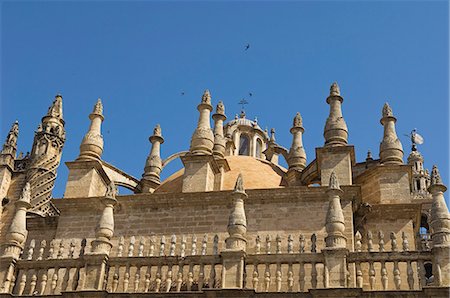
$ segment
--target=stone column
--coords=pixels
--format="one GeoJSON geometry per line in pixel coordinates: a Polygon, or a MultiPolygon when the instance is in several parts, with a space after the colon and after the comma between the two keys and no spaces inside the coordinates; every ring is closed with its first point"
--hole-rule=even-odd
{"type": "Polygon", "coordinates": [[[227,229],[230,236],[225,240],[226,244],[226,249],[220,253],[223,259],[222,282],[222,288],[230,289],[243,288],[244,270],[245,272],[244,263],[247,241],[246,236],[247,224],[244,206],[244,199],[248,197],[244,189],[242,175],[238,176],[233,194],[233,208],[230,214],[227,229]]]}
{"type": "Polygon", "coordinates": [[[154,130],[153,135],[149,139],[150,143],[151,141],[152,147],[150,153],[146,161],[144,172],[141,182],[141,191],[144,193],[152,193],[161,183],[160,179],[160,175],[162,168],[162,161],[160,155],[160,145],[164,143],[164,139],[161,133],[161,128],[158,123],[154,130]]]}
{"type": "Polygon", "coordinates": [[[2,247],[3,251],[0,257],[0,284],[1,292],[9,293],[11,283],[15,269],[15,265],[25,244],[28,232],[26,228],[26,213],[31,207],[30,201],[31,197],[30,184],[27,182],[19,199],[15,203],[15,212],[10,226],[6,235],[6,240],[2,247]]]}
{"type": "Polygon", "coordinates": [[[219,102],[216,108],[216,112],[212,117],[215,123],[214,126],[214,140],[213,155],[222,160],[225,156],[225,145],[226,141],[224,137],[223,124],[226,119],[225,112],[225,108],[221,100],[219,102]]]}
{"type": "Polygon", "coordinates": [[[444,197],[444,193],[447,189],[443,183],[437,167],[434,165],[432,169],[431,178],[431,183],[428,189],[432,196],[431,219],[430,223],[431,229],[431,236],[433,244],[432,252],[433,256],[433,265],[434,285],[442,287],[450,287],[450,216],[444,197]]]}
{"type": "Polygon", "coordinates": [[[345,226],[344,217],[340,201],[343,192],[340,188],[337,177],[333,171],[330,176],[330,180],[327,192],[329,199],[329,205],[326,218],[326,229],[327,235],[325,239],[326,247],[323,251],[325,258],[325,288],[342,288],[346,287],[347,275],[347,270],[346,257],[348,253],[346,246],[346,237],[344,236],[345,226]]]}
{"type": "Polygon", "coordinates": [[[1,203],[3,199],[6,196],[10,186],[12,177],[12,174],[14,170],[14,161],[16,157],[17,146],[17,142],[19,130],[19,126],[18,121],[15,121],[12,126],[6,138],[5,142],[1,151],[0,152],[0,220],[2,214],[3,208],[1,203]]]}
{"type": "Polygon", "coordinates": [[[335,81],[330,88],[330,94],[325,101],[330,105],[330,110],[329,117],[327,118],[324,130],[325,146],[328,147],[339,146],[343,146],[347,145],[348,135],[348,131],[346,123],[343,117],[341,107],[344,98],[340,94],[340,90],[338,85],[335,81]]]}
{"type": "Polygon", "coordinates": [[[290,131],[293,136],[292,146],[289,151],[288,160],[287,160],[289,168],[287,174],[288,181],[289,185],[296,185],[296,183],[300,178],[300,174],[302,170],[306,167],[306,154],[303,146],[302,137],[304,130],[302,123],[302,118],[300,114],[301,113],[297,113],[293,121],[293,125],[290,131]]]}
{"type": "Polygon", "coordinates": [[[101,134],[101,124],[104,119],[103,112],[103,108],[100,97],[94,107],[93,112],[89,116],[91,123],[88,131],[84,137],[80,146],[80,154],[77,159],[78,161],[85,160],[100,160],[103,150],[103,138],[101,134]]]}
{"type": "Polygon", "coordinates": [[[388,103],[385,103],[383,107],[382,113],[382,117],[380,121],[384,128],[383,140],[380,145],[380,158],[382,164],[403,164],[403,150],[402,145],[400,141],[397,136],[395,128],[395,124],[397,120],[393,115],[392,109],[390,107],[388,103]]]}
{"type": "Polygon", "coordinates": [[[197,108],[200,114],[198,122],[197,127],[193,135],[191,140],[190,153],[196,155],[211,155],[213,150],[214,142],[214,136],[210,124],[210,113],[213,108],[211,105],[211,96],[209,90],[205,90],[200,103],[197,108]]]}

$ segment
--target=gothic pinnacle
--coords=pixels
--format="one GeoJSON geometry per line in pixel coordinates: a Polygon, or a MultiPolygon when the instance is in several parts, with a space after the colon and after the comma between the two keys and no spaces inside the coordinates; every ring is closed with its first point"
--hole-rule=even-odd
{"type": "Polygon", "coordinates": [[[104,119],[103,112],[103,106],[100,98],[99,98],[94,106],[93,111],[89,116],[91,123],[87,133],[84,137],[80,146],[80,154],[77,160],[100,160],[103,150],[103,138],[101,134],[101,125],[104,119]]]}
{"type": "Polygon", "coordinates": [[[225,109],[224,105],[222,101],[219,101],[219,102],[216,108],[216,112],[212,117],[214,121],[214,140],[213,155],[218,157],[219,158],[224,158],[225,154],[225,149],[226,141],[224,137],[223,124],[226,119],[225,113],[225,109]]]}
{"type": "Polygon", "coordinates": [[[329,147],[338,146],[343,146],[347,145],[348,135],[348,131],[347,126],[343,117],[341,107],[343,101],[338,84],[335,81],[330,88],[330,94],[325,101],[330,105],[330,112],[326,122],[324,130],[325,146],[329,147]]]}
{"type": "Polygon", "coordinates": [[[61,94],[57,94],[51,106],[49,108],[46,117],[51,117],[56,118],[63,119],[62,100],[62,96],[61,94]]]}
{"type": "Polygon", "coordinates": [[[210,122],[210,113],[213,109],[211,105],[211,96],[209,90],[205,90],[200,103],[197,108],[200,114],[198,122],[197,127],[191,139],[190,153],[196,155],[211,155],[214,145],[214,135],[211,129],[210,122]]]}
{"type": "Polygon", "coordinates": [[[302,171],[306,166],[306,154],[303,145],[302,136],[304,132],[304,129],[302,125],[302,119],[301,114],[297,112],[296,116],[295,116],[293,121],[293,125],[290,131],[293,136],[292,146],[289,150],[288,161],[289,170],[295,170],[302,171]]]}
{"type": "Polygon", "coordinates": [[[233,200],[233,208],[231,212],[229,217],[227,229],[229,236],[225,241],[227,250],[241,250],[245,251],[247,242],[246,238],[247,224],[244,206],[244,199],[248,197],[244,190],[242,174],[240,174],[237,178],[234,190],[232,194],[233,200]]]}
{"type": "Polygon", "coordinates": [[[154,129],[153,134],[149,139],[152,146],[150,153],[147,159],[142,180],[142,192],[152,192],[160,183],[160,173],[162,169],[162,161],[160,155],[160,145],[164,143],[164,138],[162,137],[161,128],[159,124],[157,124],[154,129]]]}
{"type": "Polygon", "coordinates": [[[330,179],[328,188],[327,193],[329,197],[329,207],[327,212],[326,221],[326,226],[327,236],[325,239],[326,243],[326,247],[341,248],[346,248],[346,239],[344,235],[345,227],[345,222],[343,213],[340,201],[340,197],[342,196],[343,192],[340,188],[338,180],[336,175],[334,171],[330,174],[330,179]]]}
{"type": "Polygon", "coordinates": [[[383,141],[380,144],[380,159],[382,164],[403,164],[403,150],[402,145],[396,133],[395,124],[397,120],[394,116],[391,108],[388,103],[385,103],[382,110],[382,117],[380,122],[384,127],[383,141]]]}
{"type": "Polygon", "coordinates": [[[4,144],[0,154],[10,154],[15,158],[17,147],[17,142],[19,131],[19,124],[17,120],[12,124],[12,125],[7,136],[4,144]]]}

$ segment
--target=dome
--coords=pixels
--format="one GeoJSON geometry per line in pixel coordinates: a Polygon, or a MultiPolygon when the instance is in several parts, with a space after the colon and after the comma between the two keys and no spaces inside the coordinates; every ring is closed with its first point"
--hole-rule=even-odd
{"type": "MultiPolygon", "coordinates": [[[[227,160],[231,170],[223,174],[224,176],[222,190],[230,190],[234,189],[235,183],[239,173],[242,173],[245,189],[256,189],[279,188],[281,183],[283,174],[286,172],[286,169],[264,160],[246,156],[227,156],[225,159],[227,160]]],[[[182,190],[182,184],[184,168],[169,176],[155,191],[155,193],[180,193],[182,190]]]]}

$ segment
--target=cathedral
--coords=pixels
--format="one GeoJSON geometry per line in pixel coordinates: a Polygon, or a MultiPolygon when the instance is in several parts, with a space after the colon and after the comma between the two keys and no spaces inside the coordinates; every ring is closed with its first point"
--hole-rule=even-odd
{"type": "Polygon", "coordinates": [[[436,165],[430,171],[424,168],[424,158],[416,146],[417,137],[413,131],[411,152],[406,154],[397,134],[395,113],[387,102],[380,110],[379,158],[374,158],[369,151],[365,160],[356,161],[354,146],[348,143],[349,130],[343,114],[343,100],[338,83],[333,83],[324,104],[330,111],[323,130],[324,142],[322,147],[315,148],[315,156],[306,156],[302,138],[305,130],[300,112],[294,115],[291,129],[292,139],[289,149],[277,143],[274,131],[263,130],[257,121],[247,119],[244,112],[227,122],[224,103],[218,102],[214,110],[210,92],[206,90],[199,100],[197,125],[192,135],[189,147],[167,157],[161,157],[160,148],[164,145],[163,128],[157,125],[149,139],[149,155],[142,158],[142,176],[137,178],[102,159],[103,147],[102,124],[104,120],[102,100],[95,102],[77,159],[65,163],[69,171],[63,198],[53,198],[52,193],[66,137],[62,95],[56,96],[35,132],[32,148],[27,155],[18,154],[19,122],[13,123],[0,153],[0,297],[33,296],[58,297],[347,297],[448,297],[450,293],[450,215],[443,196],[446,190],[436,165]],[[179,158],[184,167],[164,180],[159,176],[166,165],[179,158]],[[118,195],[117,187],[129,189],[132,194],[118,195]]]}

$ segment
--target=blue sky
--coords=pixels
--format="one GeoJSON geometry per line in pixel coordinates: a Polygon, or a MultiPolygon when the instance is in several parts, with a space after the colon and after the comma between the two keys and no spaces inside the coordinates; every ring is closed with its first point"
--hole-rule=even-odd
{"type": "MultiPolygon", "coordinates": [[[[99,96],[103,99],[105,119],[103,126],[105,145],[103,159],[140,179],[150,147],[148,139],[155,125],[160,122],[166,142],[162,146],[162,158],[187,148],[198,117],[197,107],[204,89],[210,89],[214,105],[220,100],[224,101],[228,118],[232,119],[239,110],[238,100],[245,98],[249,101],[246,111],[249,118],[257,116],[261,127],[275,128],[278,144],[289,148],[291,141],[290,128],[296,111],[302,113],[305,129],[304,142],[309,162],[314,159],[314,149],[323,145],[323,130],[329,109],[325,101],[331,82],[338,81],[344,98],[343,113],[349,129],[349,143],[355,145],[357,160],[363,161],[369,148],[377,159],[383,131],[380,121],[383,102],[389,102],[398,120],[397,129],[405,150],[405,160],[410,151],[409,139],[403,135],[416,128],[426,141],[419,149],[424,155],[427,169],[437,163],[445,182],[449,185],[449,56],[449,1],[361,1],[219,2],[87,1],[77,2],[55,1],[2,1],[1,6],[1,136],[2,142],[15,118],[20,121],[19,151],[31,150],[33,133],[56,93],[62,92],[67,135],[62,162],[74,160],[78,155],[80,142],[89,125],[88,115],[99,96]],[[248,42],[251,46],[247,52],[243,49],[248,42]]],[[[63,163],[59,169],[54,196],[63,196],[68,171],[63,163]]],[[[162,172],[165,178],[182,166],[177,161],[162,172]]]]}

